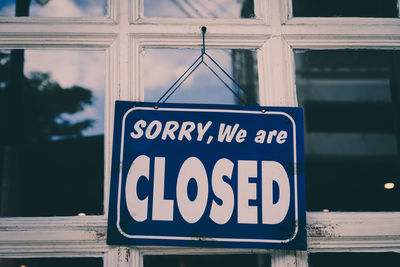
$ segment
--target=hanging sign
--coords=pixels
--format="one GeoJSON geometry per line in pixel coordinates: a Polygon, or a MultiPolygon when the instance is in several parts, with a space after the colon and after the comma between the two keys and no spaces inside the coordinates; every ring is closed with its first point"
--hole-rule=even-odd
{"type": "Polygon", "coordinates": [[[117,101],[115,113],[107,243],[113,245],[149,245],[227,247],[250,248],[306,249],[303,128],[303,117],[301,108],[277,107],[250,107],[215,105],[162,104],[156,108],[152,103],[117,101]]]}

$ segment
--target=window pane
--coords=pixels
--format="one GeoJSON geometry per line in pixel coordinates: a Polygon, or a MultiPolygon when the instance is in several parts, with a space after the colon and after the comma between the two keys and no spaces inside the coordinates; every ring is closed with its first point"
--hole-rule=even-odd
{"type": "MultiPolygon", "coordinates": [[[[254,105],[250,98],[245,95],[210,59],[204,56],[204,61],[184,82],[167,101],[169,103],[195,103],[218,104],[237,104],[254,105]],[[213,72],[218,73],[218,78],[213,72]],[[235,91],[235,95],[231,90],[235,91]],[[223,82],[219,78],[223,79],[223,82]]],[[[156,102],[192,64],[201,54],[200,49],[144,49],[144,56],[145,101],[156,102]]],[[[249,50],[214,49],[206,51],[210,56],[255,99],[257,99],[258,85],[257,65],[255,51],[249,50]]]]}
{"type": "Polygon", "coordinates": [[[104,17],[107,13],[107,0],[2,0],[0,3],[0,16],[9,17],[20,16],[43,17],[104,17]]]}
{"type": "Polygon", "coordinates": [[[271,266],[271,262],[270,255],[260,254],[259,255],[253,254],[245,255],[235,254],[233,255],[168,255],[158,256],[154,255],[144,256],[144,267],[204,267],[202,266],[213,267],[227,266],[234,267],[266,267],[271,266]]]}
{"type": "Polygon", "coordinates": [[[319,211],[327,209],[334,211],[400,211],[400,163],[399,159],[400,85],[399,52],[393,51],[371,50],[332,50],[330,51],[295,51],[296,71],[296,84],[299,103],[305,110],[305,137],[307,202],[308,210],[319,211]],[[395,188],[387,189],[389,183],[393,183],[395,188]]]}
{"type": "Polygon", "coordinates": [[[400,253],[319,253],[317,254],[309,254],[308,258],[309,260],[309,266],[316,267],[334,267],[338,266],[345,267],[361,266],[365,267],[388,266],[397,266],[400,261],[400,253]]]}
{"type": "Polygon", "coordinates": [[[147,17],[160,17],[183,18],[250,18],[254,17],[254,5],[253,0],[179,0],[144,0],[144,15],[147,17]]]}
{"type": "Polygon", "coordinates": [[[0,258],[0,267],[56,267],[54,266],[61,267],[67,267],[71,266],[78,267],[103,267],[103,262],[102,258],[36,258],[18,259],[0,258]]]}
{"type": "Polygon", "coordinates": [[[105,58],[104,51],[15,50],[0,50],[0,115],[1,124],[6,126],[0,130],[0,216],[39,216],[91,214],[101,214],[103,210],[103,172],[104,161],[103,157],[105,70],[105,58]]]}
{"type": "Polygon", "coordinates": [[[293,15],[296,17],[384,17],[398,17],[397,0],[382,0],[378,1],[374,0],[341,0],[331,1],[309,0],[292,0],[293,6],[293,15]]]}

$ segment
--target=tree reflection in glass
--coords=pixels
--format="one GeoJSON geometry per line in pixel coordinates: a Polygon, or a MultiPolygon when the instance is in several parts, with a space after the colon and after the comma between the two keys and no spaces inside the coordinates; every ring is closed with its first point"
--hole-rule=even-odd
{"type": "MultiPolygon", "coordinates": [[[[3,51],[0,54],[0,94],[1,120],[4,127],[0,134],[1,205],[0,216],[38,216],[61,215],[76,215],[80,212],[95,214],[102,213],[103,169],[103,133],[102,125],[94,127],[97,120],[103,120],[101,113],[82,112],[87,116],[78,115],[87,107],[94,104],[94,92],[102,98],[98,92],[79,86],[62,87],[58,82],[54,81],[49,73],[39,72],[34,72],[24,75],[24,50],[3,51]],[[95,128],[97,136],[88,136],[90,127],[95,128]]],[[[46,52],[42,51],[41,56],[44,62],[36,62],[32,65],[45,65],[46,52]]],[[[62,68],[62,62],[54,62],[52,68],[62,68]]],[[[103,109],[103,104],[96,103],[96,109],[103,109]]],[[[58,54],[52,51],[46,51],[48,57],[51,53],[58,54]]]]}

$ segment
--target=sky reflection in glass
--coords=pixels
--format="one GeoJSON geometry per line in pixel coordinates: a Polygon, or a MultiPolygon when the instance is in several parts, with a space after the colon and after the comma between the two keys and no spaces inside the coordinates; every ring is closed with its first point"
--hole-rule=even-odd
{"type": "Polygon", "coordinates": [[[254,17],[254,7],[253,0],[144,0],[144,15],[147,17],[159,17],[182,18],[250,18],[254,17]]]}
{"type": "MultiPolygon", "coordinates": [[[[157,101],[168,89],[186,70],[200,55],[200,49],[145,49],[143,53],[144,55],[144,73],[145,101],[157,101]]],[[[170,103],[195,103],[218,104],[238,104],[239,100],[235,96],[204,64],[201,64],[186,80],[167,101],[170,103]]],[[[232,61],[232,49],[212,49],[206,51],[231,77],[235,78],[232,61]]],[[[224,81],[230,88],[236,91],[238,90],[230,79],[225,75],[209,60],[205,58],[206,62],[224,81]]],[[[240,72],[240,69],[235,71],[240,72]]]]}
{"type": "MultiPolygon", "coordinates": [[[[107,0],[42,0],[38,1],[36,0],[31,0],[29,16],[34,17],[104,17],[107,13],[107,0]]],[[[15,0],[0,0],[0,16],[5,17],[15,17],[15,0]]]]}

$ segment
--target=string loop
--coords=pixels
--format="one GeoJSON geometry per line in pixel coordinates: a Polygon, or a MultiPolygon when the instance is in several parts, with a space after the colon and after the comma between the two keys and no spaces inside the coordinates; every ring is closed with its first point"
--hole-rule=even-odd
{"type": "Polygon", "coordinates": [[[205,25],[201,27],[202,35],[202,40],[203,42],[202,47],[201,54],[191,65],[172,85],[159,99],[154,106],[155,109],[157,109],[160,103],[165,103],[177,90],[196,69],[203,63],[204,63],[207,68],[232,92],[242,103],[244,103],[239,94],[232,89],[204,60],[204,56],[210,59],[212,63],[228,77],[236,86],[238,88],[243,92],[244,92],[247,97],[261,110],[265,112],[254,98],[250,95],[248,91],[241,87],[239,83],[233,78],[206,52],[205,45],[205,34],[207,29],[205,25]]]}

